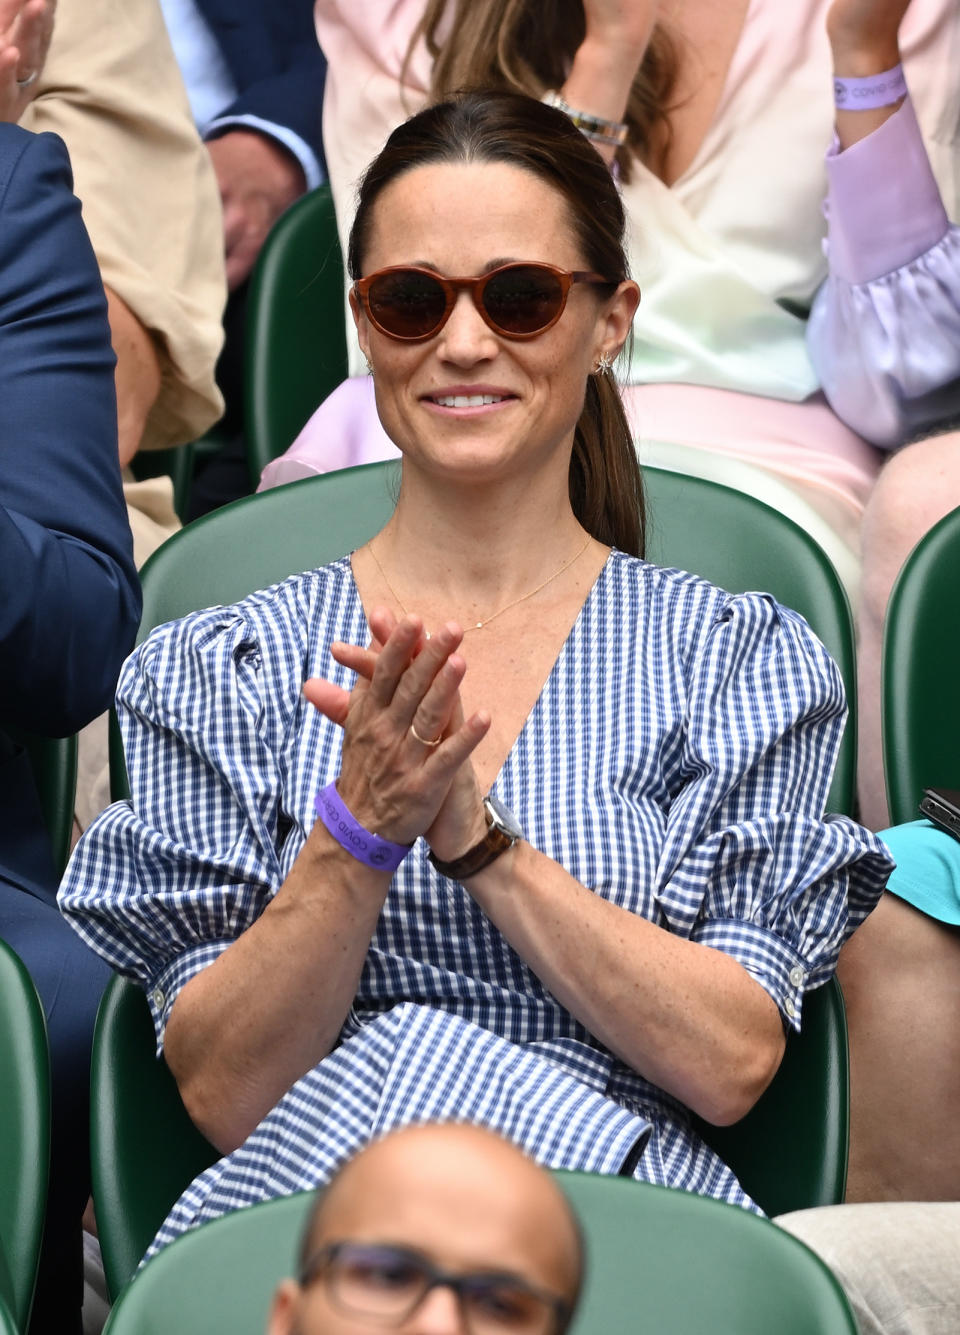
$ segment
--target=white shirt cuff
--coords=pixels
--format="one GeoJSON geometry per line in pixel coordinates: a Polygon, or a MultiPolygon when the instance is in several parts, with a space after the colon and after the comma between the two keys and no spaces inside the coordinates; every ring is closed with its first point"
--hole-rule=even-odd
{"type": "Polygon", "coordinates": [[[210,138],[232,127],[241,127],[255,130],[279,142],[293,154],[300,164],[304,172],[307,190],[311,190],[324,183],[325,178],[315,154],[306,141],[290,129],[251,114],[216,118],[206,128],[205,137],[210,138]]]}

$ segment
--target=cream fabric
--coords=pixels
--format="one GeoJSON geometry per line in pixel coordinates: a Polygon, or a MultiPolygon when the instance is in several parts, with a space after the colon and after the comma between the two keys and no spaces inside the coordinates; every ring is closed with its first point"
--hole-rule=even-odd
{"type": "Polygon", "coordinates": [[[213,376],[222,338],[221,316],[226,296],[220,197],[209,157],[198,136],[157,0],[58,0],[53,40],[34,100],[20,121],[27,130],[56,132],[66,142],[73,166],[75,187],[103,277],[153,335],[161,355],[162,388],[145,430],[143,448],[159,448],[182,444],[201,435],[222,414],[223,402],[213,376]]]}
{"type": "Polygon", "coordinates": [[[778,1217],[774,1222],[802,1240],[831,1267],[846,1292],[856,1315],[860,1335],[955,1335],[960,1329],[960,1202],[897,1202],[835,1206],[796,1212],[778,1217]]]}

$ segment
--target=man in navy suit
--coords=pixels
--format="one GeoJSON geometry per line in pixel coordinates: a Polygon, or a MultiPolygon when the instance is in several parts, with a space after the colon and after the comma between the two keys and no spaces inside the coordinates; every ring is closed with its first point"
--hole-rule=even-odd
{"type": "Polygon", "coordinates": [[[326,179],[320,131],[325,64],[314,30],[312,0],[160,0],[199,131],[207,140],[223,199],[228,281],[232,291],[246,279],[270,225],[299,195],[326,179]]]}
{"type": "Polygon", "coordinates": [[[160,0],[167,26],[188,93],[195,121],[207,145],[219,185],[223,207],[226,268],[231,297],[224,316],[226,340],[217,375],[228,409],[220,430],[229,437],[227,444],[194,481],[192,517],[250,490],[242,433],[242,416],[246,280],[274,221],[302,194],[327,179],[320,132],[325,66],[314,29],[312,0],[160,0]]]}
{"type": "MultiPolygon", "coordinates": [[[[58,880],[27,756],[10,734],[19,728],[52,737],[69,735],[109,706],[122,660],[132,646],[140,610],[140,596],[119,472],[114,367],[103,286],[72,189],[69,162],[62,141],[51,135],[36,136],[12,124],[0,123],[0,937],[21,956],[34,979],[46,1011],[51,1049],[53,1120],[50,1191],[42,1272],[35,1308],[34,1330],[79,1330],[81,1217],[89,1191],[87,1116],[90,1043],[98,999],[110,974],[59,915],[55,898],[58,880]]],[[[16,94],[17,67],[6,61],[0,42],[0,106],[16,94]]]]}

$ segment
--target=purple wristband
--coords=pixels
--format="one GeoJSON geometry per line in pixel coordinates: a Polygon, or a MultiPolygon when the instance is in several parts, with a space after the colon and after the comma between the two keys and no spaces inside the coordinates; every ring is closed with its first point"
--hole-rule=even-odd
{"type": "Polygon", "coordinates": [[[360,825],[339,796],[335,781],[331,783],[317,794],[315,801],[317,814],[327,829],[343,848],[364,865],[379,871],[395,871],[413,846],[394,843],[370,832],[360,825]]]}
{"type": "Polygon", "coordinates": [[[902,67],[899,63],[891,69],[873,76],[852,78],[834,77],[834,97],[837,110],[868,110],[877,109],[894,104],[906,95],[908,91],[902,67]]]}

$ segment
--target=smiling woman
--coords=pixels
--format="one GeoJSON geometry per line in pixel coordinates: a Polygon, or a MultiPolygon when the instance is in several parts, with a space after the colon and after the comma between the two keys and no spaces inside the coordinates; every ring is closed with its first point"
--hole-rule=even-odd
{"type": "Polygon", "coordinates": [[[879,897],[889,864],[881,843],[847,819],[821,816],[844,718],[837,669],[801,620],[763,595],[731,596],[693,577],[643,563],[639,470],[609,364],[626,339],[639,294],[625,270],[622,203],[602,159],[560,111],[517,95],[469,95],[425,111],[396,130],[363,179],[349,255],[357,333],[372,366],[379,414],[404,457],[397,510],[382,532],[348,559],[156,631],[129,662],[118,694],[133,800],[110,809],[82,840],[61,892],[63,911],[110,962],[145,985],[168,1061],[195,1122],[226,1153],[177,1202],[153,1246],[237,1205],[325,1181],[362,1144],[393,1127],[429,1119],[471,1121],[501,1131],[546,1165],[632,1175],[754,1207],[730,1171],[691,1130],[688,1108],[717,1123],[739,1119],[771,1080],[806,991],[831,977],[840,946],[879,897]]]}

